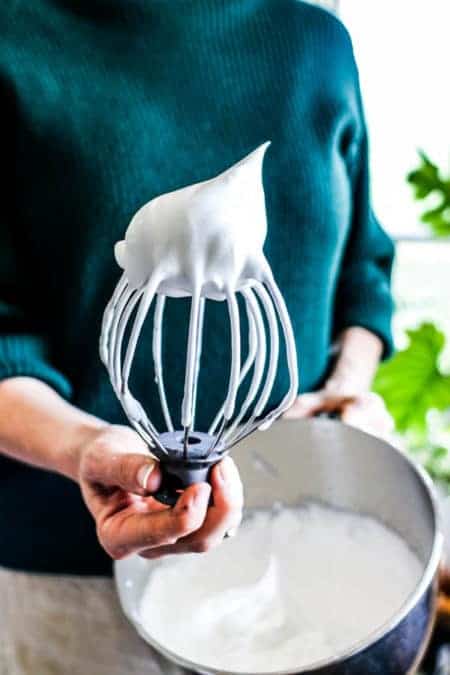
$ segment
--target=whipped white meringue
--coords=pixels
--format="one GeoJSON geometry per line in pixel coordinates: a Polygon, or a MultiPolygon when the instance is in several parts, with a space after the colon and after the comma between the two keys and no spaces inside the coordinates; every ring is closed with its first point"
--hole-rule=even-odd
{"type": "Polygon", "coordinates": [[[393,617],[417,586],[423,570],[422,564],[399,536],[374,519],[314,504],[301,508],[257,513],[243,524],[237,536],[207,554],[168,558],[151,573],[140,606],[140,621],[151,636],[168,650],[207,669],[230,670],[237,672],[277,672],[309,666],[319,661],[341,655],[369,636],[393,617]]]}

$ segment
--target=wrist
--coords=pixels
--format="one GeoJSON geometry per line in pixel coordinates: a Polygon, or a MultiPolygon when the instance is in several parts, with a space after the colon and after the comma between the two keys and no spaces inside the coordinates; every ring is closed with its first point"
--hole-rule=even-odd
{"type": "Polygon", "coordinates": [[[45,383],[35,378],[18,376],[3,380],[0,384],[0,453],[40,468],[60,473],[76,481],[78,480],[81,448],[108,424],[98,418],[75,407],[61,397],[58,393],[45,383]]]}
{"type": "Polygon", "coordinates": [[[379,337],[364,328],[356,326],[346,329],[341,335],[338,342],[338,355],[335,366],[325,386],[329,390],[351,396],[358,395],[369,391],[383,350],[383,344],[379,337]]]}
{"type": "Polygon", "coordinates": [[[69,432],[66,440],[65,449],[59,453],[60,460],[60,464],[58,468],[59,472],[77,482],[78,482],[80,466],[83,451],[100,433],[110,426],[107,422],[94,417],[84,420],[78,424],[69,432]]]}
{"type": "Polygon", "coordinates": [[[325,383],[324,388],[327,393],[338,396],[350,397],[351,398],[360,395],[369,391],[372,377],[366,370],[352,360],[346,358],[339,361],[334,369],[325,383]]]}

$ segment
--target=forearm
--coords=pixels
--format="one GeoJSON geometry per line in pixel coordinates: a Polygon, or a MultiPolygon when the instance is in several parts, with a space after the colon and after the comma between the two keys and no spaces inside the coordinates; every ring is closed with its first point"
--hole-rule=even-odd
{"type": "Polygon", "coordinates": [[[78,471],[78,448],[107,423],[82,411],[68,403],[46,384],[36,379],[24,377],[15,377],[0,382],[0,452],[21,461],[46,469],[58,472],[76,480],[78,471]]]}
{"type": "Polygon", "coordinates": [[[378,336],[364,328],[356,326],[350,327],[343,331],[338,340],[338,354],[336,362],[327,384],[328,388],[339,388],[344,394],[347,390],[350,395],[359,394],[369,390],[383,351],[383,343],[378,336]]]}

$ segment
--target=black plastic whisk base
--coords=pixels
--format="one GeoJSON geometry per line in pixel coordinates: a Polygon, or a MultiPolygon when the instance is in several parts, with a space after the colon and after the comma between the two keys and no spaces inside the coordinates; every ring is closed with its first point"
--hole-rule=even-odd
{"type": "Polygon", "coordinates": [[[208,482],[209,474],[212,467],[226,455],[223,451],[223,445],[219,442],[215,447],[216,437],[202,432],[193,432],[188,436],[186,447],[184,441],[184,431],[178,431],[161,433],[158,439],[168,454],[159,454],[163,478],[160,488],[153,496],[162,503],[173,506],[177,501],[181,492],[190,485],[201,482],[208,482]]]}

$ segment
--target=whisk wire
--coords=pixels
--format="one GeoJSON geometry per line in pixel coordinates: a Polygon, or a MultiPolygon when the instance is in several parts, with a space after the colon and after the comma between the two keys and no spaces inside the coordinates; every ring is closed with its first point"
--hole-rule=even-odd
{"type": "Polygon", "coordinates": [[[173,431],[174,428],[168,404],[165,389],[162,362],[162,346],[163,318],[166,299],[164,295],[157,295],[154,317],[153,331],[152,348],[155,377],[159,395],[163,416],[166,424],[169,431],[173,431]]]}
{"type": "Polygon", "coordinates": [[[114,381],[119,392],[123,390],[123,382],[121,374],[122,361],[122,348],[126,327],[133,312],[143,293],[143,289],[141,288],[136,291],[132,291],[129,299],[120,317],[116,333],[113,344],[112,355],[112,369],[114,381]]]}
{"type": "Polygon", "coordinates": [[[142,328],[144,322],[153,299],[158,284],[155,277],[151,277],[146,286],[142,297],[140,301],[133,325],[126,352],[122,373],[122,378],[126,388],[128,385],[128,380],[138,341],[142,328]]]}
{"type": "MultiPolygon", "coordinates": [[[[255,409],[252,417],[244,427],[239,430],[228,442],[231,448],[247,436],[257,429],[262,429],[266,428],[278,417],[293,404],[298,392],[298,369],[296,347],[294,335],[286,306],[283,298],[270,273],[265,277],[265,284],[270,294],[271,299],[278,315],[283,333],[286,347],[286,355],[290,381],[289,389],[278,406],[266,416],[258,420],[257,409],[260,414],[267,401],[264,402],[264,406],[259,406],[255,409]]],[[[263,302],[266,300],[264,292],[261,294],[262,285],[257,288],[260,292],[260,297],[263,302]]],[[[272,337],[275,333],[271,328],[270,332],[272,337]]],[[[274,366],[276,373],[276,366],[274,366]]]]}
{"type": "Polygon", "coordinates": [[[99,347],[100,356],[103,363],[106,367],[108,358],[108,342],[111,322],[113,321],[115,308],[120,297],[128,284],[125,273],[123,273],[119,280],[111,298],[107,304],[102,319],[99,347]]]}
{"type": "Polygon", "coordinates": [[[192,428],[195,429],[195,421],[196,409],[197,395],[198,383],[200,368],[200,363],[203,344],[203,329],[204,323],[205,301],[205,297],[200,297],[199,316],[199,323],[197,335],[197,350],[196,352],[197,356],[195,368],[193,398],[193,405],[192,428]]]}
{"type": "Polygon", "coordinates": [[[255,323],[256,331],[257,352],[254,365],[254,369],[248,392],[238,415],[230,426],[225,436],[226,443],[240,422],[244,417],[257,394],[263,378],[267,350],[265,329],[261,311],[252,289],[243,289],[242,293],[255,323]]]}
{"type": "Polygon", "coordinates": [[[193,397],[194,391],[194,383],[195,375],[198,359],[199,343],[198,339],[200,311],[200,292],[197,288],[192,296],[189,327],[187,353],[185,374],[184,391],[182,406],[182,417],[181,421],[183,428],[192,427],[192,421],[194,414],[194,401],[193,397]]]}
{"type": "Polygon", "coordinates": [[[234,293],[228,287],[225,292],[226,296],[231,328],[231,361],[229,385],[228,393],[224,405],[224,420],[228,421],[231,419],[234,412],[239,384],[241,368],[241,350],[240,321],[238,304],[234,293]]]}
{"type": "MultiPolygon", "coordinates": [[[[249,345],[248,354],[240,374],[239,382],[239,386],[241,385],[254,363],[259,345],[254,315],[249,303],[244,295],[249,332],[248,341],[249,345]]],[[[223,415],[224,409],[224,405],[223,403],[208,430],[208,434],[213,435],[215,432],[223,415]]]]}
{"type": "MultiPolygon", "coordinates": [[[[266,427],[293,403],[298,390],[298,371],[295,341],[286,306],[272,275],[266,274],[264,282],[254,281],[240,291],[245,303],[248,327],[248,350],[245,361],[241,366],[240,316],[236,293],[227,288],[225,293],[230,325],[231,345],[231,365],[226,397],[207,432],[214,437],[208,455],[220,446],[221,452],[226,451],[257,429],[266,427]],[[278,406],[266,416],[261,416],[265,409],[274,384],[278,365],[280,345],[279,324],[283,332],[290,383],[289,389],[278,406]],[[251,369],[253,370],[248,390],[238,414],[233,420],[238,391],[251,369]],[[253,404],[253,412],[243,426],[239,426],[253,404]],[[269,336],[269,350],[267,343],[267,332],[269,336]]],[[[128,383],[132,364],[143,324],[156,295],[156,302],[153,323],[152,349],[155,377],[164,420],[169,432],[174,432],[174,427],[166,395],[162,362],[162,334],[166,296],[155,293],[158,285],[155,276],[136,289],[122,277],[106,310],[102,323],[103,330],[100,340],[101,354],[109,371],[112,383],[129,421],[150,447],[168,454],[159,439],[159,433],[140,404],[131,394],[128,383]],[[137,307],[123,363],[122,354],[126,330],[137,307]]],[[[192,294],[191,303],[182,412],[182,434],[183,456],[187,460],[196,409],[197,387],[202,345],[205,300],[198,289],[192,294]]]]}
{"type": "Polygon", "coordinates": [[[120,390],[118,384],[118,379],[114,370],[114,358],[117,345],[117,333],[120,320],[127,305],[132,296],[132,292],[127,284],[127,286],[119,300],[116,306],[113,318],[109,325],[108,349],[107,362],[107,366],[112,378],[112,383],[117,394],[120,390]]]}

